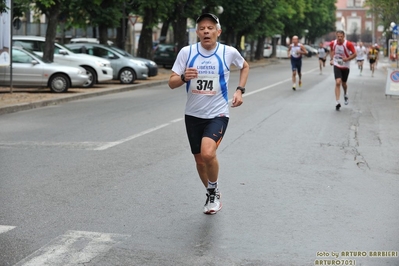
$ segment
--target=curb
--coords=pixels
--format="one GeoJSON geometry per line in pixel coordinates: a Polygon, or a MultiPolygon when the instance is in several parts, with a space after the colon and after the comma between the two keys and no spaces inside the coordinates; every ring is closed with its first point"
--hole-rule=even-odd
{"type": "Polygon", "coordinates": [[[5,114],[27,110],[43,107],[55,105],[72,101],[94,97],[99,96],[122,92],[130,91],[138,88],[147,87],[151,87],[161,85],[168,81],[166,80],[162,80],[160,81],[156,81],[143,84],[129,85],[123,87],[117,88],[113,88],[100,91],[84,93],[47,100],[40,101],[28,103],[18,104],[4,107],[0,107],[0,115],[5,114]]]}
{"type": "MultiPolygon", "coordinates": [[[[18,104],[4,107],[0,107],[0,115],[22,111],[27,110],[43,107],[55,105],[72,101],[111,94],[129,91],[140,88],[147,87],[151,87],[160,85],[164,84],[168,82],[168,80],[162,80],[158,81],[155,81],[142,84],[128,85],[123,87],[117,88],[105,89],[107,90],[79,94],[75,95],[67,96],[54,99],[40,101],[28,103],[18,104]]],[[[272,59],[262,63],[258,64],[254,63],[252,66],[250,63],[250,68],[253,68],[265,66],[276,62],[272,59]]],[[[238,69],[231,69],[231,72],[238,71],[238,69]]]]}

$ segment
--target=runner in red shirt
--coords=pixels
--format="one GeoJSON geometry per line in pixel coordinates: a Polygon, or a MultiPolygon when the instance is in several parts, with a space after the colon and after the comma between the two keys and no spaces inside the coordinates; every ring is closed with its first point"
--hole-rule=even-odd
{"type": "Polygon", "coordinates": [[[336,104],[336,110],[339,111],[341,106],[340,101],[340,90],[341,84],[344,91],[344,95],[345,105],[348,104],[347,83],[348,78],[349,74],[350,64],[350,60],[354,59],[357,55],[356,50],[353,44],[345,39],[345,33],[341,29],[336,32],[336,39],[330,43],[330,59],[331,57],[330,65],[334,65],[335,88],[336,104]]]}

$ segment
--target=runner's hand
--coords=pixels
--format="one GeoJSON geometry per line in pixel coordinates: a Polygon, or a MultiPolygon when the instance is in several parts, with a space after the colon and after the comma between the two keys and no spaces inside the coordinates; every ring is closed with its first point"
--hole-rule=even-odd
{"type": "Polygon", "coordinates": [[[243,99],[242,94],[240,90],[237,90],[234,94],[233,96],[232,105],[231,105],[233,108],[242,105],[243,101],[243,99]]]}

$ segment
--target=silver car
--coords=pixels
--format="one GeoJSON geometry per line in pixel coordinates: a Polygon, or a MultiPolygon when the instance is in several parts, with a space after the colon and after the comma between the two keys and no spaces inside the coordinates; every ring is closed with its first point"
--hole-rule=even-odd
{"type": "MultiPolygon", "coordinates": [[[[119,80],[123,84],[128,84],[133,83],[136,79],[141,80],[146,80],[149,76],[149,69],[146,64],[146,62],[140,59],[130,56],[130,57],[120,53],[120,52],[115,49],[99,44],[91,43],[74,43],[72,44],[66,44],[65,46],[75,53],[80,53],[87,54],[103,58],[108,60],[111,62],[111,66],[113,70],[113,80],[119,80]]],[[[157,66],[154,61],[155,68],[157,66]]]]}
{"type": "MultiPolygon", "coordinates": [[[[55,43],[54,52],[54,62],[64,65],[73,66],[77,66],[85,68],[89,77],[89,81],[83,86],[89,88],[95,84],[110,80],[112,80],[113,76],[112,69],[108,60],[102,59],[94,56],[86,55],[76,54],[69,50],[64,46],[58,43],[55,43]]],[[[39,36],[19,36],[15,35],[12,37],[13,41],[13,46],[19,46],[28,49],[41,56],[43,55],[45,43],[46,38],[39,36]]]]}
{"type": "MultiPolygon", "coordinates": [[[[84,84],[88,82],[89,78],[84,68],[80,67],[65,66],[59,64],[46,62],[39,56],[21,47],[13,47],[12,52],[12,79],[13,85],[17,86],[32,87],[30,86],[49,87],[52,92],[56,92],[58,93],[67,91],[69,87],[83,87],[84,84]]],[[[0,85],[10,85],[10,67],[0,67],[0,85]]]]}

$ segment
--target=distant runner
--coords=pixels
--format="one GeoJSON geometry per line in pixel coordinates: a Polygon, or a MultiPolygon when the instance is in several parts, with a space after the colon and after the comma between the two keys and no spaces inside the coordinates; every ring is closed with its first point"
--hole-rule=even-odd
{"type": "Polygon", "coordinates": [[[375,45],[369,50],[368,57],[369,61],[371,70],[372,71],[372,75],[370,76],[374,77],[374,75],[375,65],[378,59],[378,54],[379,52],[375,45]]]}
{"type": "Polygon", "coordinates": [[[364,61],[367,54],[367,51],[365,47],[364,47],[362,42],[359,42],[357,47],[356,45],[356,51],[357,55],[356,59],[358,66],[359,71],[360,71],[359,75],[361,76],[362,74],[364,61]]]}
{"type": "Polygon", "coordinates": [[[320,75],[322,75],[322,68],[325,67],[325,64],[328,50],[324,47],[323,42],[320,42],[318,50],[318,58],[320,71],[320,75]]]}
{"type": "Polygon", "coordinates": [[[292,80],[293,84],[292,88],[295,92],[296,88],[296,75],[298,72],[299,82],[298,84],[300,88],[302,86],[302,82],[301,78],[302,76],[301,72],[302,60],[302,55],[306,55],[307,54],[307,50],[305,48],[302,44],[298,43],[298,36],[293,36],[291,45],[289,47],[288,52],[288,56],[289,56],[291,60],[292,76],[292,80]]]}

